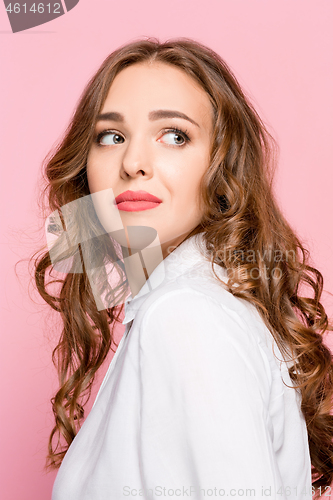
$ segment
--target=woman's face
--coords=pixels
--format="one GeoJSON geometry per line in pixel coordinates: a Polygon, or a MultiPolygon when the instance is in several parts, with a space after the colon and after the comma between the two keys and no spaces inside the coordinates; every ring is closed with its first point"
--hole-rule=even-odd
{"type": "Polygon", "coordinates": [[[213,110],[208,96],[194,80],[181,70],[171,65],[160,63],[137,63],[122,70],[114,79],[96,125],[94,142],[88,154],[87,173],[90,193],[112,188],[115,199],[127,191],[144,191],[158,198],[161,202],[128,201],[118,203],[117,205],[123,226],[148,226],[157,230],[164,257],[169,246],[177,245],[200,223],[202,214],[199,205],[199,185],[203,175],[209,165],[210,157],[210,145],[213,127],[213,110]]]}

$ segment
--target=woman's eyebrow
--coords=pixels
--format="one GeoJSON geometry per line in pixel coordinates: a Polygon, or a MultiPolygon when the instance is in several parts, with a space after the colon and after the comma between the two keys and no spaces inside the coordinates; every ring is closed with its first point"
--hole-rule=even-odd
{"type": "Polygon", "coordinates": [[[164,118],[180,118],[188,121],[200,128],[199,124],[185,114],[181,112],[172,110],[157,110],[155,111],[151,111],[148,116],[150,120],[156,120],[164,118]]]}
{"type": "Polygon", "coordinates": [[[107,112],[98,115],[96,121],[106,121],[125,122],[124,117],[121,113],[115,112],[107,112]]]}
{"type": "MultiPolygon", "coordinates": [[[[180,118],[188,121],[200,128],[199,124],[185,114],[181,112],[172,110],[155,110],[148,113],[149,120],[153,121],[164,118],[180,118]]],[[[97,115],[97,121],[107,121],[124,122],[125,120],[124,116],[118,112],[108,112],[97,115]]]]}

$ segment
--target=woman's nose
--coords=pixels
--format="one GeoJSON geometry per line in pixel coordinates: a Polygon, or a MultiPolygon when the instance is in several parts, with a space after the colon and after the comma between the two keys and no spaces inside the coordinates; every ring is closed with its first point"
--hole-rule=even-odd
{"type": "Polygon", "coordinates": [[[141,137],[137,137],[135,138],[129,139],[122,158],[122,171],[126,173],[126,176],[134,177],[138,175],[147,175],[151,174],[150,150],[149,145],[147,139],[146,141],[141,137]]]}

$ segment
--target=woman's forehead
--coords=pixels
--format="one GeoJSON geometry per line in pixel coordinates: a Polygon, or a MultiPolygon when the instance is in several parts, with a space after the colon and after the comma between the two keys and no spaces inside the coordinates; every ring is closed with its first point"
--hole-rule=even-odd
{"type": "Polygon", "coordinates": [[[141,62],[130,65],[119,72],[111,85],[103,107],[102,112],[111,111],[111,107],[123,108],[124,111],[139,107],[144,111],[146,107],[151,111],[157,109],[173,109],[184,113],[193,115],[207,126],[206,120],[212,121],[213,111],[209,96],[201,86],[189,75],[183,70],[173,65],[160,62],[146,63],[148,62],[141,62]]]}

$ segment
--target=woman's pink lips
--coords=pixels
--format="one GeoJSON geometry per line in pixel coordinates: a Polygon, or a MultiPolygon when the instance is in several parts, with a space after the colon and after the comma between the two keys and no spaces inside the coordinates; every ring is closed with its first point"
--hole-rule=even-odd
{"type": "Polygon", "coordinates": [[[119,210],[124,211],[139,211],[148,210],[156,207],[160,205],[160,202],[144,201],[124,201],[122,202],[121,202],[116,205],[119,210]]]}

